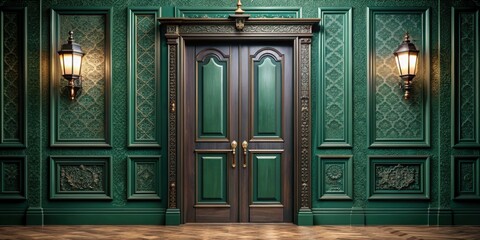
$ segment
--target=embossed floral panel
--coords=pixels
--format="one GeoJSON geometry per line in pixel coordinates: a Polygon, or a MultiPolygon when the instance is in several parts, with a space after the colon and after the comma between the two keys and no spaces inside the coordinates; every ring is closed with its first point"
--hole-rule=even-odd
{"type": "Polygon", "coordinates": [[[472,155],[467,156],[452,156],[452,198],[455,200],[480,200],[480,184],[479,180],[480,168],[480,156],[472,155]]]}
{"type": "Polygon", "coordinates": [[[370,200],[377,199],[429,199],[429,184],[430,180],[429,167],[429,156],[406,155],[404,156],[399,155],[397,156],[369,156],[369,163],[368,167],[369,181],[368,185],[370,200]]]}
{"type": "Polygon", "coordinates": [[[318,200],[348,200],[352,199],[353,186],[352,167],[352,155],[317,155],[318,167],[318,191],[319,193],[318,200]]]}
{"type": "Polygon", "coordinates": [[[128,200],[157,200],[161,199],[161,156],[128,156],[128,200]]]}
{"type": "Polygon", "coordinates": [[[50,199],[111,199],[112,194],[111,193],[111,157],[107,156],[50,156],[50,199]]]}
{"type": "Polygon", "coordinates": [[[25,176],[25,172],[26,156],[0,156],[0,199],[17,199],[21,200],[26,199],[25,176]]]}
{"type": "Polygon", "coordinates": [[[107,10],[84,11],[75,10],[52,10],[52,37],[56,43],[52,48],[52,65],[54,69],[51,83],[52,107],[51,116],[52,126],[51,145],[56,146],[110,146],[111,131],[110,110],[111,106],[110,99],[111,92],[110,85],[111,80],[110,47],[110,19],[111,13],[107,10]],[[82,81],[82,90],[81,95],[72,101],[62,91],[67,82],[62,77],[58,68],[57,52],[61,45],[66,42],[69,31],[74,31],[73,35],[76,43],[80,44],[84,53],[81,69],[82,81]]]}
{"type": "Polygon", "coordinates": [[[369,51],[369,89],[369,143],[371,147],[381,146],[400,147],[413,146],[411,147],[429,146],[430,127],[429,94],[430,79],[429,74],[429,34],[428,30],[429,18],[429,10],[421,9],[398,10],[394,9],[369,8],[369,51]],[[404,93],[398,85],[402,82],[395,63],[393,53],[401,42],[406,31],[410,34],[412,41],[420,52],[418,63],[418,69],[417,74],[413,81],[412,97],[407,100],[402,99],[404,93]]]}

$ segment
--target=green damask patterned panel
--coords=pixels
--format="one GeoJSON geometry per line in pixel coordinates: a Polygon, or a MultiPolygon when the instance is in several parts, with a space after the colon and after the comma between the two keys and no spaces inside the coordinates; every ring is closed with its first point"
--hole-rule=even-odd
{"type": "Polygon", "coordinates": [[[368,8],[368,53],[370,53],[369,62],[368,114],[369,147],[430,147],[430,58],[429,54],[430,50],[429,9],[419,8],[403,9],[368,8]],[[398,75],[394,59],[393,52],[403,40],[403,34],[408,31],[413,42],[420,51],[417,76],[413,79],[413,89],[412,98],[408,100],[402,99],[403,91],[398,87],[402,80],[398,75]]]}
{"type": "Polygon", "coordinates": [[[0,10],[1,25],[0,28],[0,47],[1,51],[0,56],[1,61],[0,68],[0,94],[1,117],[0,120],[0,147],[26,147],[26,141],[25,100],[26,64],[26,8],[9,8],[7,7],[0,10]]]}
{"type": "Polygon", "coordinates": [[[132,8],[128,10],[129,30],[128,37],[129,91],[129,146],[134,147],[160,147],[161,131],[161,120],[160,111],[161,107],[160,84],[160,42],[159,29],[157,25],[157,19],[160,15],[161,9],[157,8],[132,8]]]}
{"type": "MultiPolygon", "coordinates": [[[[302,18],[302,9],[298,7],[244,7],[241,9],[245,10],[245,14],[250,14],[251,18],[302,18]]],[[[198,18],[228,18],[230,14],[233,14],[236,8],[232,7],[222,7],[208,8],[186,7],[177,7],[175,13],[175,17],[198,18]]]]}
{"type": "Polygon", "coordinates": [[[367,172],[369,177],[367,186],[368,188],[369,200],[394,199],[407,199],[426,200],[430,199],[430,157],[421,155],[399,155],[391,156],[384,155],[380,156],[368,156],[369,160],[367,172]]]}
{"type": "Polygon", "coordinates": [[[51,146],[70,146],[109,147],[111,140],[111,33],[112,12],[110,8],[92,8],[91,10],[79,9],[52,9],[51,14],[51,57],[52,63],[51,78],[51,130],[50,139],[51,146]],[[57,51],[66,40],[70,29],[74,32],[75,41],[81,45],[85,54],[82,64],[82,82],[83,86],[82,93],[76,100],[72,101],[62,94],[61,88],[67,83],[61,76],[58,65],[57,51]]]}
{"type": "Polygon", "coordinates": [[[15,199],[22,200],[26,199],[26,176],[25,172],[26,168],[26,156],[0,156],[0,199],[15,199]]]}
{"type": "Polygon", "coordinates": [[[455,200],[480,200],[480,183],[479,179],[480,175],[480,156],[458,156],[452,156],[452,167],[451,165],[452,173],[452,177],[451,181],[452,185],[452,198],[455,200]]]}
{"type": "Polygon", "coordinates": [[[104,199],[108,200],[112,198],[112,162],[110,156],[68,156],[50,156],[50,199],[104,199]]]}
{"type": "Polygon", "coordinates": [[[197,111],[197,137],[202,140],[209,139],[227,138],[227,132],[229,111],[228,90],[228,60],[221,60],[211,54],[202,60],[197,62],[197,111]]]}
{"type": "Polygon", "coordinates": [[[318,186],[319,200],[352,200],[353,180],[353,175],[352,177],[353,170],[352,155],[317,155],[318,169],[318,186]]]}
{"type": "Polygon", "coordinates": [[[149,156],[143,155],[141,156],[128,156],[128,200],[161,200],[161,156],[149,156]]]}
{"type": "Polygon", "coordinates": [[[317,126],[318,130],[318,147],[352,147],[352,141],[352,77],[352,8],[319,8],[320,28],[320,36],[319,75],[318,94],[319,98],[318,109],[318,122],[317,126]]]}
{"type": "Polygon", "coordinates": [[[282,62],[277,60],[271,56],[266,56],[254,62],[253,67],[253,89],[254,92],[253,103],[254,108],[253,113],[253,138],[281,138],[282,134],[282,92],[282,72],[282,62]]]}
{"type": "Polygon", "coordinates": [[[252,178],[251,176],[252,199],[251,198],[252,204],[263,204],[282,203],[281,194],[282,193],[281,184],[282,179],[281,172],[281,161],[282,157],[280,153],[252,153],[252,166],[251,170],[252,178]]]}
{"type": "Polygon", "coordinates": [[[452,39],[454,47],[452,50],[452,58],[453,62],[452,85],[454,96],[452,96],[452,106],[454,113],[452,116],[452,144],[456,147],[465,147],[480,148],[480,113],[479,109],[480,105],[480,64],[480,40],[479,36],[480,32],[479,9],[453,9],[452,11],[452,39]]]}
{"type": "Polygon", "coordinates": [[[227,159],[227,154],[223,153],[202,153],[197,155],[196,162],[196,202],[199,204],[227,204],[228,198],[228,179],[227,166],[228,168],[227,159]]]}

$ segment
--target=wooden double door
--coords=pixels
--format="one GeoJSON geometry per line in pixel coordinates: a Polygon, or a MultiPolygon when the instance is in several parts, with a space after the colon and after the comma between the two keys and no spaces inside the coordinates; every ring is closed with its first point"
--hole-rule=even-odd
{"type": "Polygon", "coordinates": [[[293,63],[292,46],[287,43],[223,43],[208,44],[200,42],[187,43],[185,47],[184,112],[184,204],[186,222],[292,222],[293,152],[293,63]]]}

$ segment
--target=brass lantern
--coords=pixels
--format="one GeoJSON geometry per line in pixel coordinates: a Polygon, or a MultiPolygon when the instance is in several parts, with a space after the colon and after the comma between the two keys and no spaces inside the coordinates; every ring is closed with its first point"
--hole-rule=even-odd
{"type": "Polygon", "coordinates": [[[70,98],[68,99],[73,100],[81,94],[82,87],[81,78],[81,73],[82,59],[85,54],[83,52],[80,45],[74,42],[73,31],[70,31],[69,34],[68,42],[62,45],[61,50],[58,52],[62,74],[63,77],[68,81],[67,85],[61,90],[70,98]]]}
{"type": "Polygon", "coordinates": [[[409,99],[412,87],[412,83],[411,83],[413,79],[416,75],[418,63],[418,58],[419,50],[417,50],[414,44],[410,42],[410,37],[407,31],[404,37],[403,41],[394,52],[395,59],[399,73],[399,75],[404,81],[402,89],[404,90],[404,99],[409,99]]]}

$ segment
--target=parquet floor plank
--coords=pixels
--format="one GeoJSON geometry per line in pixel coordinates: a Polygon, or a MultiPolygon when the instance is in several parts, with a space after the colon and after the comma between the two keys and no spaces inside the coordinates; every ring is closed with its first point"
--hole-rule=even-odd
{"type": "Polygon", "coordinates": [[[347,239],[352,240],[369,239],[405,240],[436,239],[466,239],[471,240],[480,239],[480,226],[443,226],[439,227],[419,226],[314,226],[308,227],[289,224],[186,224],[179,226],[147,226],[117,225],[74,225],[34,227],[26,226],[0,226],[0,239],[60,239],[81,240],[104,239],[143,239],[147,240],[158,239],[211,239],[215,240],[234,239],[290,239],[294,240],[311,239],[347,239]]]}

